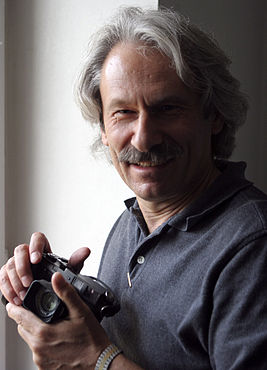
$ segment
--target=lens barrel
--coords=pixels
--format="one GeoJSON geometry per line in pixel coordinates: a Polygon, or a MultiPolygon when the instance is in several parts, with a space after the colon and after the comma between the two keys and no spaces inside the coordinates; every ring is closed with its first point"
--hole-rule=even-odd
{"type": "Polygon", "coordinates": [[[30,286],[23,301],[23,306],[27,309],[31,311],[39,317],[43,321],[47,323],[54,321],[63,314],[66,309],[66,307],[62,301],[58,297],[54,292],[51,283],[45,280],[34,280],[30,286]]]}

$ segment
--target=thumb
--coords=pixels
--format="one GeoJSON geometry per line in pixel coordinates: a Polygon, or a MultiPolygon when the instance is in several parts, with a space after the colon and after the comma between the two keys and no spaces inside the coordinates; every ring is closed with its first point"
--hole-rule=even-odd
{"type": "Polygon", "coordinates": [[[93,314],[86,304],[82,300],[73,286],[69,284],[59,272],[56,272],[52,277],[51,281],[53,289],[57,295],[66,305],[68,309],[70,318],[74,318],[91,315],[94,316],[93,314]]]}
{"type": "Polygon", "coordinates": [[[90,249],[86,247],[81,247],[83,248],[80,248],[73,253],[70,258],[68,264],[76,273],[79,273],[83,266],[84,262],[88,257],[90,254],[90,249]]]}

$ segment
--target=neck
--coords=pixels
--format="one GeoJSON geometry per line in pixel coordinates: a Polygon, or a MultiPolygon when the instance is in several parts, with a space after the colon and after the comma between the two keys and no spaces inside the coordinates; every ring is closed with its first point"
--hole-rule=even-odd
{"type": "Polygon", "coordinates": [[[138,203],[141,210],[149,231],[151,233],[171,217],[180,212],[188,206],[195,200],[199,197],[201,193],[209,187],[215,179],[219,176],[220,172],[217,168],[213,168],[204,179],[196,183],[191,187],[189,191],[185,191],[180,194],[164,199],[151,200],[147,200],[137,197],[138,203]]]}

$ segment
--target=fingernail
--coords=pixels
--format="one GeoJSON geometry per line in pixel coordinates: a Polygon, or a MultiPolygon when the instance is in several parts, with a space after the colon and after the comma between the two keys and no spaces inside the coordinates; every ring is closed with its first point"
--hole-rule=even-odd
{"type": "Polygon", "coordinates": [[[22,283],[25,288],[29,287],[32,281],[30,277],[26,276],[23,276],[21,279],[22,283]]]}
{"type": "Polygon", "coordinates": [[[21,300],[22,302],[26,294],[26,291],[24,290],[19,292],[19,297],[21,300]]]}
{"type": "Polygon", "coordinates": [[[55,277],[56,279],[56,283],[59,289],[62,289],[66,287],[67,283],[63,277],[59,272],[57,272],[53,274],[53,281],[55,277]]]}
{"type": "Polygon", "coordinates": [[[21,300],[17,297],[13,298],[13,300],[14,304],[18,306],[21,305],[21,300]]]}
{"type": "Polygon", "coordinates": [[[41,257],[41,253],[39,252],[34,252],[30,254],[32,255],[31,256],[30,259],[31,257],[31,262],[34,263],[38,262],[39,261],[41,257]]]}

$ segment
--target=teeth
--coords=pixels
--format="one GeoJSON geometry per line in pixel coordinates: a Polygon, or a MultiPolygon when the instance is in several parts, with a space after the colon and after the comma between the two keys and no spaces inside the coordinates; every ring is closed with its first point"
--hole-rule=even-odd
{"type": "Polygon", "coordinates": [[[159,162],[161,163],[157,162],[158,163],[150,162],[139,162],[135,164],[139,165],[137,166],[146,167],[152,167],[157,166],[165,162],[159,162]]]}
{"type": "Polygon", "coordinates": [[[173,158],[169,157],[164,160],[159,160],[158,158],[158,160],[154,162],[148,161],[136,162],[132,161],[128,161],[128,164],[132,164],[142,167],[153,167],[161,165],[166,163],[172,159],[173,158]]]}

